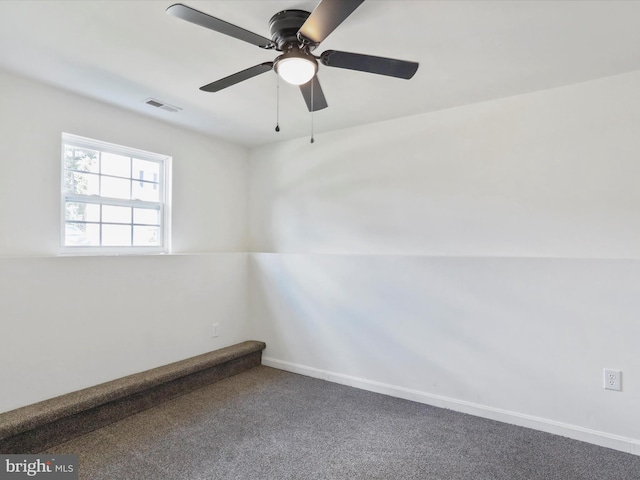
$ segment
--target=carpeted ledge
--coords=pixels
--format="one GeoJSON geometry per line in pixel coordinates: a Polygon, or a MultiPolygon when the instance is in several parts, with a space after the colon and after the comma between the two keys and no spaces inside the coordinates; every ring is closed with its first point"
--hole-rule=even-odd
{"type": "Polygon", "coordinates": [[[38,453],[54,445],[64,442],[181,395],[260,365],[265,343],[256,341],[247,341],[232,346],[80,390],[0,414],[0,453],[38,453]]]}

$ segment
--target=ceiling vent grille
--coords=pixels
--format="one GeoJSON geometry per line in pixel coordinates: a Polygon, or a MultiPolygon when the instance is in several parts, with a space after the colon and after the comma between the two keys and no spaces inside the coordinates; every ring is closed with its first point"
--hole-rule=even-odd
{"type": "Polygon", "coordinates": [[[180,111],[182,108],[177,106],[166,103],[151,97],[144,100],[145,103],[151,106],[173,113],[180,111]]]}

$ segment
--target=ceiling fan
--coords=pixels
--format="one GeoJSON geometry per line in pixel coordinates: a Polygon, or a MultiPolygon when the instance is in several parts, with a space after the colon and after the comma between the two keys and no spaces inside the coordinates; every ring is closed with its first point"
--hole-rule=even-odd
{"type": "Polygon", "coordinates": [[[325,66],[348,69],[406,79],[412,78],[418,68],[419,63],[382,57],[332,50],[325,51],[319,57],[311,53],[354,11],[362,4],[365,0],[321,0],[312,13],[301,10],[285,10],[273,15],[269,22],[271,39],[264,37],[180,3],[168,7],[166,13],[198,25],[252,44],[264,49],[272,49],[282,53],[272,62],[264,62],[203,86],[199,89],[208,92],[216,92],[273,69],[284,80],[299,87],[310,112],[320,110],[328,106],[317,77],[318,61],[325,66]]]}

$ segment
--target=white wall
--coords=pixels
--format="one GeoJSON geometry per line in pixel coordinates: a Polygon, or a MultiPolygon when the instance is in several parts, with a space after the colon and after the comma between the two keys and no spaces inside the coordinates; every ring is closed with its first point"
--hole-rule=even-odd
{"type": "Polygon", "coordinates": [[[250,319],[255,336],[267,342],[266,364],[553,432],[640,454],[640,355],[638,351],[640,299],[640,134],[640,71],[616,77],[316,136],[313,146],[305,139],[261,147],[251,152],[250,212],[250,249],[255,252],[250,261],[250,319]],[[620,393],[602,390],[603,367],[623,369],[624,390],[620,393]]]}
{"type": "Polygon", "coordinates": [[[248,161],[245,149],[18,77],[0,72],[0,337],[2,341],[0,356],[0,412],[50,397],[209,351],[247,339],[247,199],[248,161]],[[173,255],[140,257],[59,257],[60,219],[60,133],[65,132],[173,156],[173,255]],[[220,322],[220,338],[211,338],[211,323],[220,322]]]}
{"type": "Polygon", "coordinates": [[[189,255],[88,257],[0,257],[0,309],[2,320],[2,340],[0,377],[2,410],[7,410],[193,356],[247,340],[246,309],[246,253],[189,255]],[[220,323],[221,337],[211,338],[211,326],[214,321],[220,323]]]}
{"type": "Polygon", "coordinates": [[[637,351],[640,274],[639,176],[640,72],[598,81],[321,135],[312,146],[306,138],[255,149],[248,163],[246,150],[8,74],[0,74],[0,304],[0,383],[2,411],[251,338],[267,341],[267,364],[387,393],[559,433],[640,454],[640,356],[637,351]],[[63,131],[173,156],[174,255],[139,257],[58,257],[59,219],[60,135],[63,131]],[[623,393],[603,391],[600,384],[602,367],[623,369],[623,393]],[[210,322],[221,323],[221,338],[209,339],[210,322]]]}

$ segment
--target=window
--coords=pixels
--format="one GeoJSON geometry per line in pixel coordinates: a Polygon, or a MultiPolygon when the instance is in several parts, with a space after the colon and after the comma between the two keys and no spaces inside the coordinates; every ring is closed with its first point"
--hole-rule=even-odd
{"type": "Polygon", "coordinates": [[[166,156],[67,134],[62,134],[62,253],[102,253],[106,254],[125,253],[168,253],[170,234],[168,183],[171,158],[166,156]]]}

